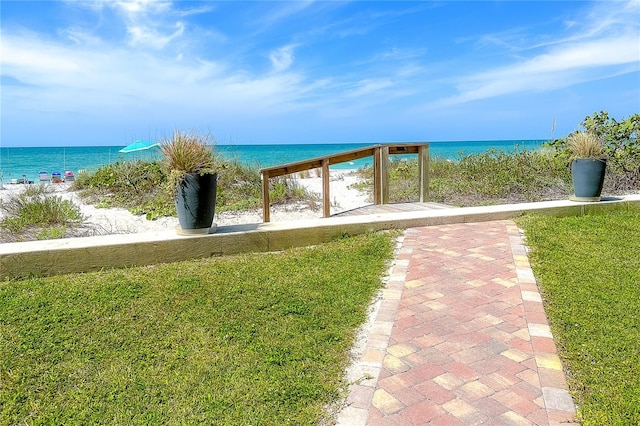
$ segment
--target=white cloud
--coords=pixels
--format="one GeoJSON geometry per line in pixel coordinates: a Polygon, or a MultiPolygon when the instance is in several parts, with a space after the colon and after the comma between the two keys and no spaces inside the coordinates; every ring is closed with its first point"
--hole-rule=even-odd
{"type": "Polygon", "coordinates": [[[369,95],[373,93],[376,93],[393,86],[394,85],[392,81],[385,79],[363,79],[365,80],[358,81],[354,89],[347,92],[347,96],[352,97],[359,97],[369,95]]]}
{"type": "Polygon", "coordinates": [[[255,26],[266,28],[273,26],[286,19],[303,11],[309,7],[314,3],[314,0],[297,0],[291,1],[277,2],[271,3],[277,7],[270,8],[270,12],[261,16],[252,24],[255,26]]]}
{"type": "Polygon", "coordinates": [[[283,71],[292,63],[294,45],[281,48],[275,64],[281,72],[262,76],[253,75],[220,62],[173,54],[161,55],[154,51],[144,52],[126,47],[67,45],[44,40],[31,34],[8,36],[3,35],[1,42],[3,75],[22,82],[21,86],[3,86],[3,99],[10,100],[14,106],[26,111],[54,111],[83,115],[111,111],[112,119],[121,115],[121,122],[142,114],[146,120],[168,121],[191,116],[196,122],[234,114],[243,116],[268,115],[292,108],[296,101],[310,91],[301,76],[283,71]]]}
{"type": "Polygon", "coordinates": [[[41,78],[32,78],[35,76],[45,77],[46,76],[54,76],[65,73],[72,73],[78,70],[79,66],[75,58],[64,49],[60,49],[56,44],[37,40],[33,40],[26,42],[20,39],[5,34],[2,38],[0,46],[2,47],[2,56],[3,74],[11,75],[27,81],[32,79],[31,83],[39,83],[41,78]]]}
{"type": "Polygon", "coordinates": [[[273,72],[280,72],[286,70],[293,64],[294,60],[294,50],[296,47],[296,45],[287,45],[272,51],[269,56],[272,67],[273,72]]]}
{"type": "Polygon", "coordinates": [[[121,17],[126,27],[130,45],[143,48],[163,49],[172,41],[183,35],[185,30],[185,23],[181,21],[170,21],[171,16],[184,16],[209,10],[210,9],[191,9],[182,14],[173,11],[171,2],[160,0],[140,0],[118,1],[101,0],[94,2],[80,2],[81,6],[85,3],[87,7],[100,9],[107,8],[115,10],[121,17]]]}
{"type": "Polygon", "coordinates": [[[157,29],[143,25],[135,26],[137,25],[132,25],[128,28],[128,32],[131,36],[130,43],[135,46],[145,46],[154,48],[159,50],[165,47],[169,43],[180,36],[184,33],[185,26],[183,22],[178,22],[175,24],[176,30],[171,34],[162,34],[157,29]]]}
{"type": "Polygon", "coordinates": [[[159,14],[164,12],[171,8],[171,2],[159,0],[140,0],[118,1],[110,1],[106,0],[104,4],[118,9],[129,15],[132,20],[135,16],[145,14],[159,14]]]}
{"type": "Polygon", "coordinates": [[[435,103],[452,105],[516,93],[551,90],[631,72],[638,72],[640,63],[640,23],[628,14],[639,11],[640,1],[633,0],[625,4],[614,4],[614,9],[607,13],[591,14],[588,20],[580,24],[574,24],[575,34],[565,38],[535,46],[536,50],[545,50],[528,58],[522,59],[515,63],[459,78],[455,84],[458,93],[435,103]]]}
{"type": "MultiPolygon", "coordinates": [[[[352,29],[367,24],[377,26],[362,13],[355,17],[338,15],[344,22],[327,19],[317,21],[324,32],[316,33],[313,26],[297,20],[290,30],[279,25],[258,36],[251,31],[265,31],[266,24],[257,29],[244,17],[260,15],[243,12],[221,25],[198,26],[204,21],[193,16],[216,9],[205,2],[192,10],[180,3],[144,1],[120,2],[82,2],[101,14],[94,29],[90,18],[76,26],[52,31],[52,36],[4,29],[0,41],[3,81],[3,103],[31,118],[60,117],[89,125],[117,128],[137,126],[144,128],[228,124],[240,126],[261,121],[273,126],[289,127],[293,116],[311,120],[315,118],[325,127],[326,118],[341,120],[336,128],[348,127],[357,121],[392,122],[391,117],[402,117],[403,122],[421,123],[424,111],[421,102],[439,97],[438,105],[452,106],[517,93],[552,90],[627,72],[639,72],[638,25],[623,13],[596,13],[593,18],[577,20],[553,39],[532,34],[521,43],[492,43],[491,49],[501,48],[500,64],[483,68],[472,61],[481,55],[437,62],[438,48],[427,59],[428,44],[402,38],[378,44],[363,38],[352,45],[342,39],[328,49],[322,49],[338,37],[341,25],[352,29]],[[473,70],[477,72],[456,77],[456,70],[473,70]],[[345,50],[352,53],[339,57],[345,50]],[[417,115],[406,118],[414,110],[417,115]]],[[[309,5],[288,3],[274,6],[252,5],[265,13],[267,23],[281,23],[309,5]]],[[[456,110],[479,108],[474,103],[458,108],[441,108],[444,115],[456,110]]],[[[315,22],[316,7],[303,14],[310,22],[315,22]]],[[[504,32],[505,39],[514,40],[514,35],[504,32]]],[[[627,13],[629,5],[617,3],[627,13]]],[[[528,36],[520,28],[517,36],[528,36]]],[[[331,5],[320,3],[323,11],[331,5]]]]}

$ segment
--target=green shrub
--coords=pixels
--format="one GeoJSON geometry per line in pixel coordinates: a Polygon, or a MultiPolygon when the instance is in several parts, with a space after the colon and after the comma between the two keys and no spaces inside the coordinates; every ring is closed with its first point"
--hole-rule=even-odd
{"type": "Polygon", "coordinates": [[[553,156],[546,152],[518,151],[508,154],[502,151],[493,150],[482,154],[469,155],[462,158],[459,163],[460,180],[467,183],[470,194],[479,194],[500,200],[519,201],[534,201],[557,198],[565,195],[566,184],[569,180],[568,169],[563,162],[554,161],[553,156]]]}
{"type": "Polygon", "coordinates": [[[4,213],[4,217],[0,223],[0,228],[2,232],[1,241],[13,241],[39,239],[61,238],[66,236],[67,230],[81,225],[83,218],[79,207],[69,201],[57,196],[49,195],[47,186],[41,185],[29,185],[22,191],[12,196],[0,206],[4,213]]]}
{"type": "MultiPolygon", "coordinates": [[[[537,201],[561,198],[569,195],[570,174],[566,163],[548,151],[527,151],[521,150],[508,153],[496,149],[482,154],[461,155],[458,161],[437,158],[430,160],[430,172],[429,200],[459,206],[537,201]]],[[[417,160],[390,161],[390,202],[418,201],[419,197],[418,166],[417,160]]],[[[359,171],[364,181],[357,187],[366,188],[372,187],[373,177],[373,169],[369,167],[359,171]]]]}
{"type": "MultiPolygon", "coordinates": [[[[129,209],[133,214],[145,215],[150,221],[159,217],[176,215],[174,200],[166,174],[160,162],[146,162],[138,160],[130,162],[119,162],[101,167],[95,173],[83,173],[79,175],[73,188],[79,191],[81,197],[87,202],[103,207],[120,207],[129,209]]],[[[216,212],[251,210],[261,208],[262,204],[261,175],[257,168],[246,166],[237,161],[219,161],[216,212]]],[[[290,178],[271,179],[271,191],[270,196],[273,203],[307,200],[311,197],[290,178]]]]}
{"type": "Polygon", "coordinates": [[[225,162],[223,169],[218,173],[217,201],[216,208],[216,212],[245,210],[249,209],[258,208],[262,205],[261,186],[261,177],[258,169],[245,166],[237,161],[225,162]]]}
{"type": "MultiPolygon", "coordinates": [[[[638,138],[640,134],[640,114],[635,114],[619,122],[605,111],[601,111],[585,118],[580,125],[584,131],[595,135],[604,141],[604,154],[607,159],[607,179],[605,183],[605,189],[609,188],[615,191],[636,190],[640,189],[640,142],[638,138]]],[[[549,145],[557,149],[557,156],[569,162],[570,155],[568,146],[572,135],[579,132],[574,133],[553,141],[549,145]]]]}
{"type": "Polygon", "coordinates": [[[149,219],[154,219],[162,216],[175,214],[175,209],[172,205],[172,199],[166,174],[163,172],[162,165],[159,161],[147,162],[139,160],[127,162],[118,162],[103,166],[93,173],[80,173],[74,184],[73,189],[78,190],[81,197],[85,202],[93,204],[103,208],[118,207],[126,208],[135,214],[144,214],[149,219]]]}

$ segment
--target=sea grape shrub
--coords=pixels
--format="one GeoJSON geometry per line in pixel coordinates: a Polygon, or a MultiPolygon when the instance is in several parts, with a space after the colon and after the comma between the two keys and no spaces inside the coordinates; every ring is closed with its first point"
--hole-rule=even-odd
{"type": "MultiPolygon", "coordinates": [[[[609,116],[608,112],[601,111],[585,118],[580,125],[586,132],[591,132],[605,141],[604,152],[607,159],[608,175],[604,186],[619,191],[640,189],[640,142],[637,138],[640,134],[640,114],[635,114],[621,121],[609,116]]],[[[549,145],[556,148],[557,155],[568,160],[568,145],[569,135],[553,141],[549,145]]]]}

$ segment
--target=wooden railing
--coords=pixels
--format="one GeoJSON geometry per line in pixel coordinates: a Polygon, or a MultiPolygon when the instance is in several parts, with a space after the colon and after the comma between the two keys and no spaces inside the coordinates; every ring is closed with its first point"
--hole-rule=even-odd
{"type": "Polygon", "coordinates": [[[263,222],[270,222],[269,178],[315,169],[321,169],[322,183],[323,217],[330,217],[330,189],[329,166],[368,157],[373,157],[374,181],[374,204],[387,204],[389,200],[389,155],[400,154],[417,154],[419,167],[419,202],[426,202],[428,198],[429,176],[429,143],[396,143],[392,144],[381,144],[335,154],[268,168],[261,169],[262,177],[263,211],[263,222]]]}

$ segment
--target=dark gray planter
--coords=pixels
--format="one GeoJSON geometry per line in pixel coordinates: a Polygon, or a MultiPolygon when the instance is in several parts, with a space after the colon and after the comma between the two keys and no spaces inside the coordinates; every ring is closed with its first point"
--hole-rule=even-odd
{"type": "Polygon", "coordinates": [[[575,196],[571,198],[578,201],[600,201],[606,169],[606,160],[600,159],[581,158],[573,160],[571,164],[571,170],[575,196]]]}
{"type": "Polygon", "coordinates": [[[183,180],[177,188],[175,201],[180,227],[179,231],[185,231],[182,233],[208,233],[212,231],[212,226],[215,209],[217,182],[217,173],[215,174],[187,174],[183,180]]]}

